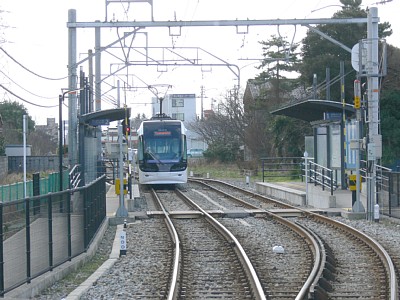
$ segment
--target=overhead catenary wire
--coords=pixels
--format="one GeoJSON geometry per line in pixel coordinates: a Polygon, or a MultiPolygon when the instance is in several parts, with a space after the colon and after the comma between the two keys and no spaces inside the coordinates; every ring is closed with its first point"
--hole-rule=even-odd
{"type": "Polygon", "coordinates": [[[33,71],[32,71],[23,65],[18,61],[14,58],[6,51],[1,47],[0,46],[0,50],[5,54],[12,60],[21,67],[25,70],[34,75],[38,77],[43,79],[55,81],[67,79],[69,77],[67,76],[59,78],[52,78],[40,75],[33,71]]]}
{"type": "Polygon", "coordinates": [[[1,70],[0,71],[1,73],[14,84],[28,93],[32,95],[40,98],[49,99],[54,99],[54,97],[50,97],[38,95],[26,89],[19,84],[17,83],[5,73],[1,70]]]}
{"type": "Polygon", "coordinates": [[[4,86],[5,85],[0,84],[0,87],[15,97],[22,101],[34,106],[45,108],[51,108],[58,107],[58,103],[57,105],[53,105],[49,106],[37,104],[27,100],[19,96],[4,86]]]}

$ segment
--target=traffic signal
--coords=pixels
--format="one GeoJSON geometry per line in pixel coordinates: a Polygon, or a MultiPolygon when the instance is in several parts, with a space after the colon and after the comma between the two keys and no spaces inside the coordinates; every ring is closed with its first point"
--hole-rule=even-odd
{"type": "Polygon", "coordinates": [[[122,126],[123,134],[127,136],[128,135],[130,135],[130,119],[124,119],[122,122],[122,126]]]}
{"type": "Polygon", "coordinates": [[[359,109],[361,106],[361,101],[360,97],[356,96],[354,98],[354,107],[355,109],[359,109]]]}
{"type": "Polygon", "coordinates": [[[356,109],[360,109],[361,105],[361,84],[359,80],[355,80],[354,83],[354,108],[356,109]]]}

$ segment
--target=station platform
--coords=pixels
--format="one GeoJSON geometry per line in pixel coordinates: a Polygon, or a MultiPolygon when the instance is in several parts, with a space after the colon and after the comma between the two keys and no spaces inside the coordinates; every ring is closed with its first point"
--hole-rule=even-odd
{"type": "MultiPolygon", "coordinates": [[[[360,219],[365,218],[365,212],[352,212],[352,191],[347,190],[337,189],[332,192],[328,188],[322,189],[322,186],[317,186],[311,183],[306,184],[305,182],[298,181],[296,182],[255,182],[257,192],[264,195],[287,202],[292,205],[307,208],[319,209],[328,215],[339,215],[351,219],[360,219]]],[[[360,201],[363,208],[366,208],[366,194],[360,193],[360,201]]]]}

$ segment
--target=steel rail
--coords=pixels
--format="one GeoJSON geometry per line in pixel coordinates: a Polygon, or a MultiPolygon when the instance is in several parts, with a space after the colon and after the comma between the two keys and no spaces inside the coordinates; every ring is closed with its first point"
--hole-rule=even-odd
{"type": "MultiPolygon", "coordinates": [[[[372,238],[354,228],[343,223],[329,218],[306,210],[301,208],[285,204],[284,205],[300,211],[305,215],[309,217],[313,217],[318,219],[322,221],[333,225],[339,227],[341,227],[348,232],[350,231],[352,234],[360,239],[365,243],[371,247],[379,257],[387,272],[388,277],[389,281],[390,296],[390,300],[399,300],[398,295],[398,282],[395,268],[390,256],[382,246],[376,241],[372,238]]],[[[256,194],[227,183],[218,180],[206,179],[205,181],[215,182],[220,183],[249,194],[256,194]]],[[[264,198],[269,200],[271,199],[261,195],[256,195],[264,198]]],[[[205,184],[204,182],[200,181],[195,181],[200,183],[205,184]]],[[[280,203],[281,202],[276,200],[272,200],[280,203]]],[[[207,185],[208,186],[212,188],[211,186],[207,185]]],[[[219,190],[218,191],[225,193],[219,190]]]]}
{"type": "Polygon", "coordinates": [[[234,249],[242,263],[244,268],[247,272],[249,276],[250,283],[252,286],[256,299],[267,300],[257,274],[251,262],[243,248],[239,242],[233,234],[214,218],[198,205],[195,203],[182,192],[180,190],[176,189],[177,194],[187,201],[193,206],[204,214],[205,217],[224,237],[235,245],[234,249]]]}
{"type": "MultiPolygon", "coordinates": [[[[313,283],[319,279],[318,275],[322,274],[324,268],[324,264],[322,258],[320,243],[315,239],[315,237],[302,227],[275,214],[265,209],[266,214],[280,223],[288,227],[295,232],[305,240],[314,256],[314,266],[307,279],[298,293],[295,300],[305,299],[307,294],[310,293],[313,283]]],[[[258,207],[240,199],[226,193],[201,181],[194,180],[194,181],[204,185],[217,192],[238,202],[242,203],[255,209],[260,209],[258,207]]],[[[231,187],[244,192],[253,196],[260,196],[260,195],[241,189],[237,187],[221,181],[215,180],[207,180],[210,181],[217,182],[231,187]]],[[[286,208],[287,207],[293,208],[290,205],[284,204],[286,208]]],[[[261,197],[264,201],[269,198],[261,197]]],[[[271,199],[273,203],[274,202],[281,202],[271,199]]]]}
{"type": "Polygon", "coordinates": [[[297,225],[307,232],[312,236],[313,240],[316,244],[315,247],[316,253],[314,253],[315,261],[313,269],[305,284],[296,298],[296,300],[307,299],[322,299],[322,295],[327,297],[326,295],[326,291],[319,285],[319,281],[324,277],[324,273],[327,263],[327,259],[326,250],[322,241],[316,234],[307,228],[296,222],[297,225]]]}
{"type": "Polygon", "coordinates": [[[173,241],[175,245],[175,254],[173,268],[172,276],[168,293],[167,299],[170,300],[177,299],[178,289],[177,280],[178,282],[178,275],[180,267],[180,261],[181,257],[180,250],[180,243],[178,235],[174,226],[169,216],[169,213],[165,209],[161,202],[160,198],[157,195],[154,189],[152,187],[151,192],[152,194],[157,201],[159,205],[165,216],[165,220],[168,230],[173,241]]]}
{"type": "Polygon", "coordinates": [[[199,183],[205,185],[210,188],[214,190],[240,202],[250,206],[255,209],[259,209],[259,207],[257,207],[233,196],[226,193],[218,189],[207,184],[206,182],[212,182],[222,184],[229,187],[233,189],[239,190],[243,193],[258,199],[261,200],[276,204],[277,205],[283,208],[293,209],[297,209],[299,207],[296,207],[287,203],[271,198],[264,196],[253,191],[246,190],[233,185],[229,183],[214,179],[204,179],[206,178],[198,179],[189,179],[188,177],[188,181],[199,183]]]}
{"type": "Polygon", "coordinates": [[[389,292],[390,300],[398,300],[398,284],[396,272],[395,268],[390,256],[387,252],[376,240],[360,231],[348,225],[336,220],[333,220],[327,217],[310,212],[306,212],[309,216],[314,217],[326,223],[328,223],[341,228],[350,233],[357,238],[363,241],[367,245],[379,256],[382,263],[385,267],[388,276],[389,282],[389,292]]]}

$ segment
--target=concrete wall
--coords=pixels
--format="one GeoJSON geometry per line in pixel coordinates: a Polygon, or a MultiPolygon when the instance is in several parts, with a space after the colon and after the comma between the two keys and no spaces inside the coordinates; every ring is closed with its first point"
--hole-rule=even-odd
{"type": "MultiPolygon", "coordinates": [[[[27,172],[53,171],[59,171],[59,156],[27,156],[27,172]]],[[[23,172],[23,156],[11,156],[7,157],[8,163],[8,170],[10,173],[15,172],[23,172]]]]}
{"type": "Polygon", "coordinates": [[[263,182],[261,183],[256,183],[257,192],[273,198],[275,199],[287,201],[294,205],[304,206],[306,202],[306,194],[305,192],[286,187],[280,186],[276,184],[263,182]]]}
{"type": "MultiPolygon", "coordinates": [[[[24,154],[24,150],[23,145],[6,145],[5,148],[5,152],[6,156],[23,156],[24,154]]],[[[32,146],[30,145],[26,145],[26,154],[27,156],[31,156],[31,150],[32,146]]]]}
{"type": "MultiPolygon", "coordinates": [[[[334,191],[334,195],[330,195],[330,191],[328,189],[322,190],[321,186],[314,186],[314,184],[308,184],[308,197],[306,197],[306,192],[301,190],[294,189],[277,184],[264,182],[255,184],[258,192],[276,199],[288,201],[290,204],[295,205],[304,206],[306,205],[315,208],[352,208],[352,203],[351,192],[346,190],[338,190],[334,191]]],[[[361,199],[364,205],[363,196],[361,199]]]]}

